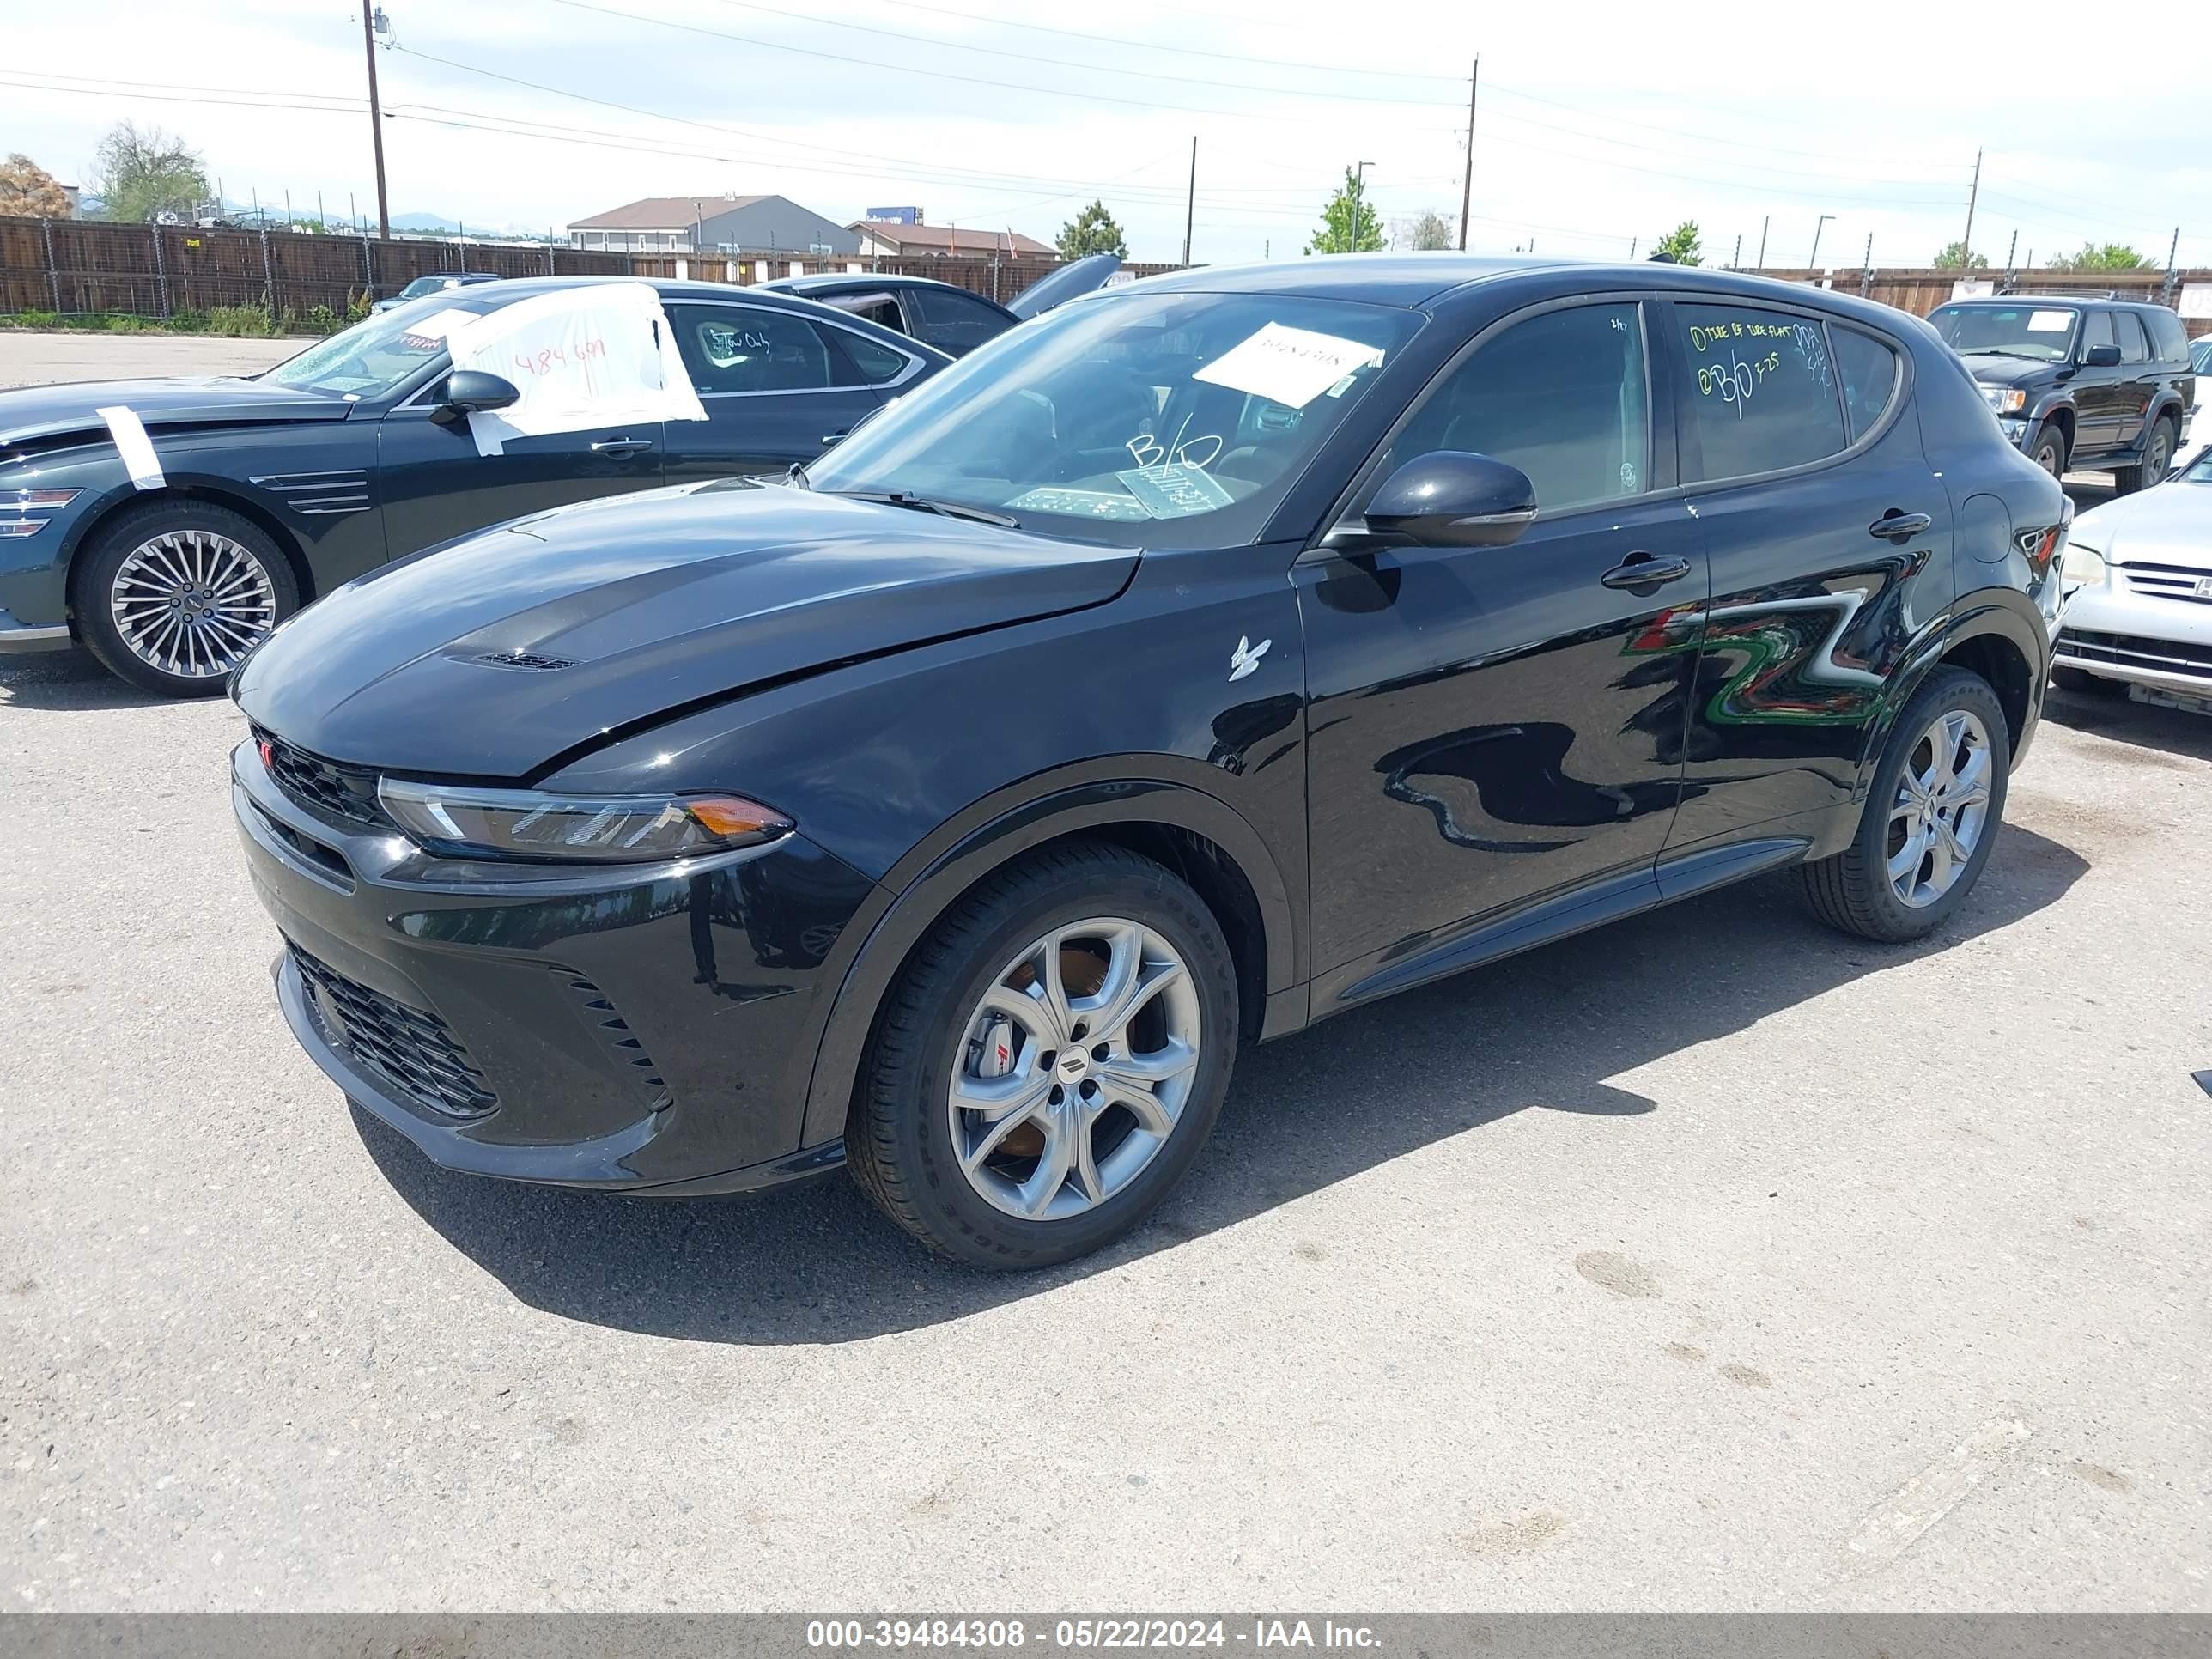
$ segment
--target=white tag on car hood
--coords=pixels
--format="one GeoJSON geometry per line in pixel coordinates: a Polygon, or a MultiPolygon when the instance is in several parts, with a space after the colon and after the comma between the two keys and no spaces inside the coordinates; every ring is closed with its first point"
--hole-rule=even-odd
{"type": "Polygon", "coordinates": [[[1272,322],[1194,374],[1194,380],[1223,386],[1298,410],[1362,367],[1381,364],[1384,350],[1359,342],[1272,322]]]}

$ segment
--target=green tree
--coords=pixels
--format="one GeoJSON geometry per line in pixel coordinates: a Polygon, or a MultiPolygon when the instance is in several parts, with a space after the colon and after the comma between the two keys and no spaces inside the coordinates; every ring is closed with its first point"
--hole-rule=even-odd
{"type": "Polygon", "coordinates": [[[1123,230],[1101,201],[1096,200],[1061,228],[1056,241],[1059,251],[1065,259],[1074,260],[1104,252],[1126,259],[1127,255],[1123,230]]]}
{"type": "Polygon", "coordinates": [[[2051,269],[2078,270],[2132,270],[2148,267],[2152,261],[2127,245],[2109,242],[2102,244],[2087,243],[2075,253],[2050,261],[2051,269]]]}
{"type": "Polygon", "coordinates": [[[210,186],[201,157],[183,141],[155,126],[142,130],[127,119],[112,127],[100,142],[90,171],[90,183],[102,201],[105,218],[143,223],[166,210],[186,216],[210,197],[210,186]]]}
{"type": "Polygon", "coordinates": [[[72,211],[69,198],[55,179],[22,154],[10,154],[0,166],[0,215],[52,218],[67,218],[72,211]]]}
{"type": "Polygon", "coordinates": [[[1686,220],[1655,243],[1651,257],[1667,256],[1678,264],[1694,266],[1702,264],[1700,230],[1697,222],[1686,220]]]}
{"type": "Polygon", "coordinates": [[[1380,251],[1386,244],[1380,216],[1364,198],[1362,182],[1355,168],[1346,167],[1344,182],[1325,206],[1322,224],[1304,251],[1309,254],[1380,251]]]}
{"type": "Polygon", "coordinates": [[[1944,247],[1935,258],[1934,267],[1942,270],[1980,270],[1989,268],[1989,260],[1978,252],[1967,248],[1962,240],[1954,240],[1944,247]]]}
{"type": "Polygon", "coordinates": [[[1393,228],[1393,246],[1419,251],[1447,250],[1455,247],[1456,239],[1453,222],[1431,210],[1425,210],[1412,219],[1395,222],[1393,228]]]}

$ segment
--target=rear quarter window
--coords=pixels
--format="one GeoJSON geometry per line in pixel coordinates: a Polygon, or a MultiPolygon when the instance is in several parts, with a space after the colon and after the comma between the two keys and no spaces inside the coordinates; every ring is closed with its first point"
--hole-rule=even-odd
{"type": "Polygon", "coordinates": [[[2185,328],[2178,314],[2160,307],[2150,307],[2142,313],[2151,343],[2154,356],[2160,362],[2181,366],[2189,361],[2189,344],[2185,328]]]}
{"type": "Polygon", "coordinates": [[[1708,481],[1753,476],[1807,464],[1838,453],[1850,445],[1835,362],[1830,354],[1827,330],[1820,319],[1743,305],[1678,304],[1674,307],[1676,330],[1688,371],[1683,391],[1691,430],[1703,458],[1697,476],[1708,481]]]}

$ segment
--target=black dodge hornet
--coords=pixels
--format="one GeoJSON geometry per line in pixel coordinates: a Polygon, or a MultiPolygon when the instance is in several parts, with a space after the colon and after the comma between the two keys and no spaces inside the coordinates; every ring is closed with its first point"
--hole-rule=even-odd
{"type": "Polygon", "coordinates": [[[256,649],[234,681],[253,733],[234,756],[234,805],[256,884],[283,935],[277,994],[299,1041],[344,1091],[451,1170],[660,1195],[731,1193],[846,1164],[882,1209],[929,1246],[982,1267],[1042,1265],[1091,1250],[1134,1226],[1192,1164],[1220,1109],[1237,1050],[1382,996],[1754,873],[1795,866],[1818,913],[1860,936],[1902,941],[1938,927],[1974,886],[2042,706],[2069,510],[2055,481],[2011,446],[1960,362],[1913,318],[1826,291],[1695,270],[1374,256],[1178,274],[1079,300],[1003,336],[897,401],[787,483],[720,481],[564,507],[470,536],[341,586],[256,649]]]}

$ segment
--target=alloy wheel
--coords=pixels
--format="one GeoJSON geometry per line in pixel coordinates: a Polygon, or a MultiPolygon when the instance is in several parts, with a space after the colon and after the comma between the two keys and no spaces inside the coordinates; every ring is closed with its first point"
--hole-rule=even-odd
{"type": "Polygon", "coordinates": [[[212,530],[183,529],[162,532],[140,544],[123,560],[110,586],[110,611],[117,632],[136,657],[162,673],[189,679],[212,679],[228,674],[250,648],[273,629],[276,618],[276,595],[270,573],[252,550],[212,530]]]}
{"type": "Polygon", "coordinates": [[[1091,1210],[1129,1186],[1172,1136],[1194,1085],[1203,1039],[1198,992],[1183,957],[1161,933],[1133,921],[1101,917],[1057,927],[1033,942],[1000,969],[970,1013],[946,1097],[954,1154],[965,1179],[994,1208],[1025,1220],[1059,1220],[1091,1210]]]}
{"type": "Polygon", "coordinates": [[[1888,825],[1887,872],[1893,890],[1903,903],[1917,909],[1938,902],[1962,878],[1987,828],[1993,766],[1987,731],[1974,713],[1955,708],[1939,714],[1912,746],[1900,775],[1888,825]]]}
{"type": "Polygon", "coordinates": [[[2153,435],[2143,470],[2143,478],[2146,484],[2154,484],[2163,481],[2169,472],[2173,443],[2162,423],[2153,435]]]}

